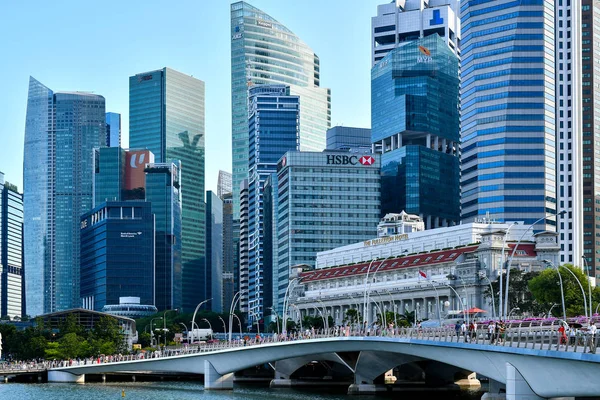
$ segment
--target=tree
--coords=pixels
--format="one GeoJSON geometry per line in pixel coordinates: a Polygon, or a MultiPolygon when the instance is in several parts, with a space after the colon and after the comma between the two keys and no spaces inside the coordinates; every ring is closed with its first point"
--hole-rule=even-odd
{"type": "MultiPolygon", "coordinates": [[[[540,272],[525,272],[517,268],[511,268],[510,279],[508,303],[506,310],[510,310],[518,306],[521,313],[528,313],[532,315],[537,315],[543,312],[544,308],[530,290],[528,283],[540,274],[540,272]]],[[[495,314],[499,316],[498,310],[500,305],[499,295],[504,303],[505,293],[500,294],[500,278],[498,280],[491,282],[493,290],[494,302],[496,307],[495,314]]],[[[491,299],[492,293],[488,285],[483,293],[485,297],[491,299]]],[[[503,274],[501,277],[503,285],[503,291],[506,291],[506,275],[503,274]]]]}
{"type": "Polygon", "coordinates": [[[58,350],[59,353],[63,359],[71,359],[76,358],[80,356],[84,356],[83,351],[82,345],[83,339],[76,334],[71,332],[62,336],[62,338],[57,342],[59,343],[58,350]]]}
{"type": "MultiPolygon", "coordinates": [[[[562,316],[562,303],[560,287],[560,282],[556,269],[546,269],[528,283],[529,288],[533,294],[538,303],[542,305],[544,312],[550,309],[554,303],[559,306],[552,308],[552,314],[558,317],[562,316]]],[[[559,269],[563,284],[566,311],[567,317],[581,315],[585,315],[584,306],[584,302],[580,288],[575,279],[569,272],[565,270],[567,268],[574,273],[584,289],[587,301],[589,294],[587,276],[580,269],[569,264],[564,264],[559,269]]],[[[592,292],[594,298],[598,298],[600,293],[597,289],[592,292]]]]}
{"type": "Polygon", "coordinates": [[[346,311],[344,319],[344,322],[351,324],[359,323],[361,318],[361,314],[360,313],[357,309],[352,308],[347,310],[346,311]]]}

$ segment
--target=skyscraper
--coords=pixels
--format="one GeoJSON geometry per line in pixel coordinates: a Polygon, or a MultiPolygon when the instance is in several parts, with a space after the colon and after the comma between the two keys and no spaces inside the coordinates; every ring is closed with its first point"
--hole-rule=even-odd
{"type": "Polygon", "coordinates": [[[223,273],[222,278],[223,286],[223,308],[225,311],[229,310],[235,293],[235,287],[239,280],[239,270],[237,257],[238,257],[236,249],[234,245],[233,236],[233,204],[232,193],[227,193],[222,197],[223,205],[223,273]]]}
{"type": "Polygon", "coordinates": [[[411,41],[423,37],[436,34],[443,38],[447,45],[454,52],[459,54],[460,28],[460,20],[458,16],[458,0],[396,0],[377,6],[377,16],[372,17],[372,67],[387,55],[389,51],[395,48],[404,41],[411,41]]]}
{"type": "Polygon", "coordinates": [[[223,200],[224,195],[228,193],[233,193],[232,186],[232,174],[225,171],[219,170],[218,176],[217,191],[217,196],[223,200]]]}
{"type": "Polygon", "coordinates": [[[16,186],[4,180],[4,174],[0,172],[0,317],[21,317],[25,314],[23,270],[23,197],[16,186]]]}
{"type": "Polygon", "coordinates": [[[27,311],[32,316],[79,306],[79,232],[80,216],[92,208],[93,149],[105,143],[105,101],[102,96],[81,92],[53,92],[35,79],[30,77],[25,133],[23,174],[24,180],[24,220],[27,311]]]}
{"type": "Polygon", "coordinates": [[[600,124],[596,123],[600,116],[600,68],[595,61],[600,59],[600,23],[600,3],[590,0],[582,0],[581,25],[582,43],[581,47],[582,67],[582,98],[583,176],[583,201],[584,223],[583,229],[584,253],[587,263],[590,268],[590,276],[600,276],[600,223],[600,197],[600,160],[597,156],[600,152],[600,124]]]}
{"type": "Polygon", "coordinates": [[[249,308],[252,320],[256,318],[261,319],[267,307],[272,306],[272,297],[273,265],[264,263],[263,257],[265,242],[271,243],[270,238],[265,238],[264,204],[263,199],[264,184],[270,175],[277,172],[277,162],[288,151],[298,150],[304,138],[300,134],[300,101],[299,96],[291,96],[289,86],[279,84],[254,86],[249,89],[249,120],[249,159],[248,204],[248,240],[249,308]]]}
{"type": "Polygon", "coordinates": [[[154,154],[157,163],[170,163],[176,160],[181,161],[182,233],[181,254],[183,277],[183,308],[187,310],[193,309],[200,301],[204,300],[196,289],[200,282],[204,266],[205,226],[204,180],[205,162],[205,103],[205,83],[200,80],[168,68],[130,76],[130,147],[135,148],[146,148],[154,154]]]}
{"type": "Polygon", "coordinates": [[[240,296],[239,309],[243,312],[248,312],[248,306],[249,298],[248,294],[249,288],[248,252],[249,240],[248,229],[248,182],[245,178],[240,185],[240,202],[239,256],[239,278],[237,288],[240,292],[240,296]]]}
{"type": "Polygon", "coordinates": [[[320,88],[320,62],[318,57],[305,43],[286,27],[269,15],[245,2],[237,2],[231,5],[231,54],[232,64],[231,68],[232,90],[232,143],[234,219],[238,220],[240,216],[240,185],[243,180],[248,178],[248,112],[247,103],[249,86],[272,83],[280,83],[290,85],[290,94],[308,98],[300,114],[300,134],[307,138],[301,146],[301,150],[318,151],[325,149],[325,132],[330,126],[330,89],[320,88]]]}
{"type": "Polygon", "coordinates": [[[204,286],[198,288],[198,290],[203,291],[203,297],[206,299],[212,299],[210,303],[210,309],[214,312],[224,312],[230,310],[224,308],[223,297],[223,247],[224,243],[223,238],[223,202],[213,191],[207,191],[206,196],[206,241],[207,245],[206,250],[206,265],[204,273],[204,286]]]}
{"type": "Polygon", "coordinates": [[[146,201],[151,203],[152,214],[154,214],[155,223],[155,305],[159,311],[180,308],[182,304],[182,220],[182,211],[180,186],[181,178],[181,167],[179,163],[156,163],[147,165],[145,169],[146,177],[146,187],[145,191],[146,201]]]}
{"type": "Polygon", "coordinates": [[[121,114],[110,112],[106,113],[106,140],[105,145],[108,147],[119,147],[121,144],[121,114]]]}
{"type": "MultiPolygon", "coordinates": [[[[462,166],[461,186],[462,222],[471,222],[487,214],[499,221],[522,221],[529,224],[557,210],[556,173],[556,134],[554,16],[554,2],[549,0],[518,2],[507,0],[463,2],[461,6],[462,33],[461,52],[461,122],[462,166]]],[[[534,226],[535,231],[554,229],[555,220],[547,219],[534,226]]]]}
{"type": "Polygon", "coordinates": [[[371,129],[367,128],[359,128],[339,126],[335,126],[327,130],[326,137],[326,150],[345,151],[356,153],[371,153],[371,129]]]}
{"type": "Polygon", "coordinates": [[[460,216],[459,161],[459,87],[458,58],[439,35],[434,34],[414,41],[403,41],[371,69],[371,109],[373,151],[382,153],[381,162],[382,181],[381,216],[404,211],[410,214],[419,214],[428,229],[457,224],[460,216]]]}

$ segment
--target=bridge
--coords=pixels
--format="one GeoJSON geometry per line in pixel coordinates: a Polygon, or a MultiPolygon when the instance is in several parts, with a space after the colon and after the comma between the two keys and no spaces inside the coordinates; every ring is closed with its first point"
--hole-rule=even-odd
{"type": "Polygon", "coordinates": [[[491,343],[483,330],[472,338],[457,336],[452,329],[405,329],[389,333],[385,336],[368,336],[347,332],[342,337],[329,334],[306,339],[278,342],[272,339],[257,344],[244,346],[240,343],[223,343],[201,348],[196,352],[139,360],[127,359],[119,362],[67,366],[48,369],[48,380],[52,382],[84,382],[86,374],[97,374],[139,371],[204,374],[205,389],[233,389],[233,373],[258,365],[269,363],[276,369],[273,383],[286,384],[296,370],[313,361],[327,361],[352,374],[355,382],[349,387],[349,393],[371,393],[377,390],[375,380],[387,371],[400,366],[409,366],[422,372],[426,385],[439,386],[454,383],[457,374],[473,372],[490,380],[489,392],[483,398],[530,399],[542,399],[558,397],[587,397],[600,395],[600,354],[595,354],[598,337],[581,337],[562,345],[557,331],[553,328],[510,328],[502,342],[491,343]]]}

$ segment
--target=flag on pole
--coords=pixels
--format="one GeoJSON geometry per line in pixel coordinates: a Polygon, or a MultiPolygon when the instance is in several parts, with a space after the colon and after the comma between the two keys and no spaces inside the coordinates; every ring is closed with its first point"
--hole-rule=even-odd
{"type": "Polygon", "coordinates": [[[426,278],[427,278],[427,274],[423,271],[419,270],[419,273],[421,277],[426,278]]]}

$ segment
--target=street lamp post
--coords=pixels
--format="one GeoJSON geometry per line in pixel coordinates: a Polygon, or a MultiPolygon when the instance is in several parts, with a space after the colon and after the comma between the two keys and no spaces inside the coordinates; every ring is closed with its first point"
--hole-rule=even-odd
{"type": "MultiPolygon", "coordinates": [[[[467,310],[466,309],[464,306],[464,304],[459,294],[458,293],[452,286],[445,282],[439,282],[445,285],[452,290],[458,299],[461,307],[463,310],[467,310]]],[[[435,281],[431,280],[433,281],[431,282],[437,282],[435,281]]]]}
{"type": "Polygon", "coordinates": [[[152,325],[154,320],[159,320],[163,318],[164,317],[159,317],[151,319],[150,327],[151,339],[151,346],[154,346],[154,332],[153,327],[152,325]]]}
{"type": "Polygon", "coordinates": [[[485,271],[481,271],[479,275],[479,278],[482,279],[486,279],[489,285],[490,289],[490,293],[492,300],[492,319],[494,319],[496,318],[495,309],[495,301],[494,297],[493,287],[491,282],[485,273],[485,271]]]}
{"type": "MultiPolygon", "coordinates": [[[[588,302],[589,308],[589,317],[591,320],[592,316],[592,298],[591,291],[592,293],[591,282],[590,269],[586,257],[582,255],[582,256],[587,273],[586,273],[588,284],[589,304],[588,302]]],[[[594,279],[595,277],[595,271],[594,273],[594,279]]]]}
{"type": "MultiPolygon", "coordinates": [[[[376,260],[374,258],[369,264],[365,278],[364,285],[364,295],[363,314],[364,312],[363,319],[363,324],[365,327],[368,326],[369,320],[368,313],[369,315],[367,295],[367,291],[368,279],[371,268],[373,264],[376,260]]],[[[380,266],[382,265],[385,260],[384,260],[378,265],[380,266]]]]}
{"type": "Polygon", "coordinates": [[[195,339],[194,330],[194,324],[196,324],[195,321],[196,314],[200,307],[204,304],[212,300],[212,298],[204,300],[197,305],[194,312],[192,320],[192,342],[194,341],[193,339],[195,339]]]}
{"type": "Polygon", "coordinates": [[[565,269],[566,270],[572,275],[579,286],[581,290],[583,298],[584,306],[584,311],[587,321],[588,315],[587,306],[587,302],[585,294],[583,287],[581,283],[578,279],[576,275],[568,268],[564,266],[562,266],[564,270],[565,269]]]}
{"type": "Polygon", "coordinates": [[[516,307],[512,308],[508,314],[507,320],[510,320],[511,315],[513,311],[520,311],[520,308],[519,307],[516,307]]]}
{"type": "MultiPolygon", "coordinates": [[[[563,210],[557,214],[554,214],[549,216],[545,216],[537,220],[528,227],[523,233],[519,239],[512,252],[509,258],[507,268],[507,273],[506,286],[504,296],[504,314],[501,313],[501,317],[503,314],[506,318],[506,312],[508,309],[508,298],[509,288],[510,282],[509,284],[510,271],[511,265],[515,254],[520,243],[529,230],[533,228],[537,223],[549,218],[560,216],[564,215],[567,211],[563,210]]],[[[500,295],[502,296],[502,291],[500,295]]]]}
{"type": "Polygon", "coordinates": [[[277,332],[278,336],[280,332],[279,325],[279,316],[275,309],[272,307],[268,307],[266,308],[271,310],[271,315],[275,314],[276,318],[276,325],[277,332]]]}
{"type": "Polygon", "coordinates": [[[551,313],[554,307],[557,306],[557,303],[553,303],[553,304],[549,310],[547,314],[547,318],[550,318],[551,317],[551,313]]]}
{"type": "MultiPolygon", "coordinates": [[[[502,298],[503,292],[503,273],[505,266],[505,253],[506,241],[510,230],[513,226],[518,224],[518,222],[513,222],[508,227],[505,232],[502,249],[501,260],[500,276],[499,285],[499,316],[502,317],[503,313],[503,302],[502,298]]],[[[508,285],[508,279],[507,281],[507,287],[508,285]]]]}
{"type": "Polygon", "coordinates": [[[240,330],[240,339],[241,339],[243,334],[242,331],[242,327],[240,318],[234,313],[233,315],[232,313],[233,317],[237,318],[238,323],[240,330]]]}
{"type": "Polygon", "coordinates": [[[232,315],[236,315],[234,313],[235,308],[240,300],[241,299],[241,295],[247,292],[246,290],[241,290],[234,294],[230,308],[229,319],[229,334],[228,341],[231,342],[232,338],[233,319],[232,315]]]}
{"type": "MultiPolygon", "coordinates": [[[[468,311],[469,303],[468,295],[467,290],[466,284],[463,279],[459,276],[454,274],[450,274],[446,276],[448,279],[453,280],[459,279],[463,285],[463,290],[465,295],[466,303],[466,307],[468,308],[463,308],[466,318],[466,323],[468,327],[470,320],[468,311]]],[[[463,306],[464,307],[464,303],[463,306]]]]}
{"type": "Polygon", "coordinates": [[[163,327],[164,337],[165,349],[167,345],[167,331],[168,331],[166,327],[166,313],[170,311],[178,312],[178,310],[176,307],[175,309],[169,310],[165,310],[163,317],[163,327]]]}
{"type": "Polygon", "coordinates": [[[553,264],[550,260],[542,260],[545,264],[549,265],[556,270],[559,278],[561,294],[562,307],[563,311],[563,319],[566,323],[566,311],[564,294],[563,283],[561,275],[559,270],[557,266],[553,264]]]}
{"type": "Polygon", "coordinates": [[[291,292],[290,293],[290,289],[291,287],[293,291],[293,287],[292,285],[300,278],[294,278],[289,281],[284,297],[283,308],[283,313],[284,325],[283,330],[285,333],[286,329],[286,325],[288,308],[289,296],[291,292]]]}
{"type": "Polygon", "coordinates": [[[295,307],[298,313],[299,319],[298,317],[301,333],[303,330],[302,323],[302,319],[301,312],[297,305],[290,303],[290,306],[295,307]]]}
{"type": "Polygon", "coordinates": [[[214,332],[211,324],[209,320],[205,318],[204,318],[202,319],[201,320],[201,321],[206,322],[208,324],[211,331],[212,332],[214,332]]]}
{"type": "Polygon", "coordinates": [[[186,331],[188,338],[188,345],[189,343],[189,331],[186,325],[187,324],[182,323],[184,322],[179,322],[179,324],[183,325],[186,330],[186,331]]]}
{"type": "Polygon", "coordinates": [[[221,321],[223,325],[224,330],[224,334],[228,333],[227,332],[226,324],[225,323],[221,316],[219,314],[218,319],[221,321]]]}

